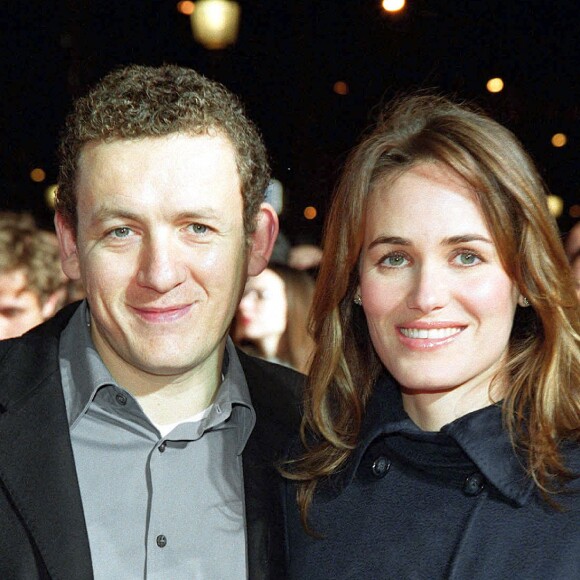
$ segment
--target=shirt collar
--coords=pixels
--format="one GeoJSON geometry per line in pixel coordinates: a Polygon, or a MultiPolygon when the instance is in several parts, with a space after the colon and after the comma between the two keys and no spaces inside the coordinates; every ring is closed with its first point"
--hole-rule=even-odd
{"type": "MultiPolygon", "coordinates": [[[[87,410],[97,391],[103,386],[113,386],[120,389],[111,375],[94,346],[90,332],[90,314],[87,302],[83,301],[72,317],[61,335],[59,347],[59,363],[69,428],[73,428],[87,410]]],[[[256,417],[245,376],[233,343],[228,336],[226,343],[222,368],[223,381],[219,387],[214,401],[208,414],[203,420],[203,430],[207,430],[222,421],[224,416],[229,416],[235,406],[239,406],[240,442],[238,454],[241,454],[255,425],[256,417]]]]}
{"type": "MultiPolygon", "coordinates": [[[[492,485],[508,499],[520,506],[528,502],[534,490],[534,484],[527,475],[522,461],[515,452],[508,435],[503,426],[501,407],[497,405],[492,405],[465,415],[446,425],[441,429],[442,433],[452,438],[492,485]]],[[[367,407],[364,420],[361,429],[360,442],[340,476],[335,492],[351,483],[368,448],[384,435],[399,433],[408,434],[415,438],[432,438],[435,434],[423,432],[409,417],[403,409],[402,400],[398,386],[390,377],[383,375],[378,381],[367,407]]]]}
{"type": "Polygon", "coordinates": [[[227,337],[222,368],[223,380],[219,388],[210,412],[207,418],[208,426],[217,419],[222,412],[230,412],[233,407],[239,407],[239,424],[241,428],[239,441],[240,445],[237,451],[238,455],[243,451],[256,422],[256,415],[252,404],[249,390],[246,379],[232,340],[227,337]]]}
{"type": "Polygon", "coordinates": [[[90,333],[90,315],[87,303],[83,301],[72,317],[61,335],[59,347],[59,363],[69,428],[72,429],[88,408],[96,393],[102,387],[108,385],[116,386],[115,382],[94,346],[90,333]]]}

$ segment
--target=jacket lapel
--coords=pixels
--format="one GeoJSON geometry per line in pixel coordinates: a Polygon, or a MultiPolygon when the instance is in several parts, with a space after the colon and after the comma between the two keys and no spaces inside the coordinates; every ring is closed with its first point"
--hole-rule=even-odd
{"type": "Polygon", "coordinates": [[[43,337],[17,342],[2,360],[0,374],[0,383],[3,387],[0,403],[0,477],[13,503],[36,546],[52,578],[92,578],[92,568],[88,540],[72,451],[57,359],[58,337],[43,337]]]}
{"type": "Polygon", "coordinates": [[[290,436],[297,431],[299,422],[297,394],[302,383],[302,376],[289,370],[254,359],[238,351],[256,414],[256,424],[243,452],[243,460],[249,575],[250,580],[280,580],[286,577],[283,514],[281,504],[281,478],[274,465],[283,453],[290,436]]]}

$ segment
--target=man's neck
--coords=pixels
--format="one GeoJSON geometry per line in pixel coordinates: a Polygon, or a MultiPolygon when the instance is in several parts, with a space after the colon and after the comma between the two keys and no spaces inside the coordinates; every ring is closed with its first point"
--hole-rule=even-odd
{"type": "Polygon", "coordinates": [[[126,389],[133,394],[147,416],[153,424],[160,425],[171,424],[180,422],[199,413],[211,405],[219,386],[219,380],[212,380],[212,389],[207,389],[207,385],[194,384],[190,382],[178,383],[167,383],[155,390],[136,392],[130,388],[126,389]]]}

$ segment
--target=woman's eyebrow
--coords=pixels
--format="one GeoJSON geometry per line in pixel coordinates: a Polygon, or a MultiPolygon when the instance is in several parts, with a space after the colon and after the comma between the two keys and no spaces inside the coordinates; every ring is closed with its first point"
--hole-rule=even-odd
{"type": "Polygon", "coordinates": [[[408,246],[412,245],[411,241],[407,239],[401,237],[395,236],[380,236],[374,240],[370,243],[368,249],[371,249],[376,246],[384,244],[408,246]]]}

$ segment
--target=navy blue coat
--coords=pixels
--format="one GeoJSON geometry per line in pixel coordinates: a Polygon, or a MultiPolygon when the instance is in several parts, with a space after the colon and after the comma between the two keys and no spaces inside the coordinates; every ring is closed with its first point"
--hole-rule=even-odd
{"type": "MultiPolygon", "coordinates": [[[[525,473],[502,427],[500,407],[492,406],[461,417],[437,433],[423,433],[404,412],[398,387],[383,376],[377,385],[367,411],[360,442],[345,469],[319,489],[310,512],[309,523],[322,538],[308,536],[301,527],[293,484],[285,483],[285,517],[290,578],[316,580],[360,579],[551,580],[580,580],[580,499],[578,479],[569,489],[575,488],[576,494],[556,496],[561,512],[547,505],[525,473]]],[[[566,448],[570,466],[578,472],[580,468],[579,445],[566,448]]]]}

